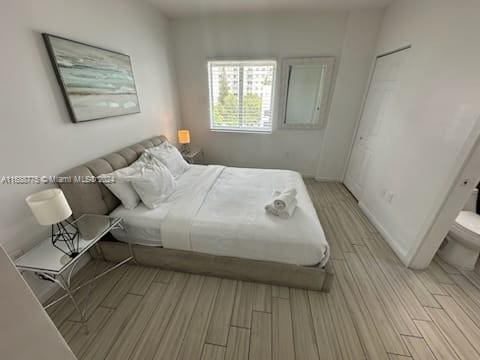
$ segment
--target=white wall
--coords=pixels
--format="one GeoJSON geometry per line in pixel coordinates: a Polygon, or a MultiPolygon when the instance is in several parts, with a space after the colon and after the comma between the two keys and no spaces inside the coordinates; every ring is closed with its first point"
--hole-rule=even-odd
{"type": "MultiPolygon", "coordinates": [[[[328,171],[321,166],[320,177],[334,179],[341,179],[345,161],[369,72],[377,33],[382,15],[381,9],[355,13],[337,12],[318,14],[283,14],[223,16],[186,18],[171,21],[178,84],[181,103],[182,125],[191,130],[192,142],[203,146],[208,161],[233,166],[293,169],[307,176],[316,176],[323,140],[327,137],[339,142],[339,151],[330,143],[323,149],[328,154],[321,162],[329,165],[328,171]],[[218,57],[277,58],[279,71],[282,57],[336,56],[339,83],[335,86],[329,122],[337,125],[329,125],[326,130],[276,130],[271,134],[247,134],[211,132],[209,126],[207,59],[218,57]],[[348,40],[356,36],[359,43],[348,40]]],[[[274,122],[278,113],[276,105],[274,115],[274,122]]],[[[276,96],[280,93],[277,85],[276,96]]]]}
{"type": "Polygon", "coordinates": [[[361,200],[362,205],[381,228],[391,245],[405,263],[409,264],[433,220],[431,215],[437,213],[458,169],[458,165],[469,150],[463,147],[475,126],[480,113],[480,45],[478,41],[480,4],[477,0],[396,0],[386,11],[378,43],[378,54],[412,44],[398,90],[387,111],[378,136],[378,142],[367,173],[365,190],[361,200]],[[395,194],[391,205],[381,198],[382,189],[389,189],[395,194]]]}
{"type": "Polygon", "coordinates": [[[0,285],[2,292],[0,299],[0,318],[2,319],[0,333],[0,349],[2,359],[25,359],[48,360],[73,360],[77,359],[39,302],[15,268],[0,244],[0,285]]]}
{"type": "MultiPolygon", "coordinates": [[[[169,54],[168,23],[157,9],[143,1],[131,0],[90,0],[74,1],[52,0],[11,0],[2,2],[0,17],[0,29],[2,48],[0,59],[0,110],[1,128],[0,132],[1,160],[0,176],[17,175],[55,175],[83,162],[156,134],[164,134],[175,140],[178,119],[176,88],[173,65],[169,54]],[[77,124],[71,123],[56,79],[41,36],[43,31],[130,54],[142,113],[77,124]]],[[[26,250],[47,230],[37,225],[24,200],[25,196],[44,187],[42,186],[0,184],[0,241],[10,254],[19,249],[26,250]]]]}
{"type": "Polygon", "coordinates": [[[383,16],[383,12],[377,11],[357,11],[350,13],[346,27],[346,32],[344,37],[342,54],[339,65],[340,69],[337,79],[334,96],[332,102],[330,116],[321,150],[316,176],[317,180],[343,180],[344,173],[346,168],[357,121],[360,116],[362,105],[367,88],[369,76],[372,65],[379,30],[383,16]]]}

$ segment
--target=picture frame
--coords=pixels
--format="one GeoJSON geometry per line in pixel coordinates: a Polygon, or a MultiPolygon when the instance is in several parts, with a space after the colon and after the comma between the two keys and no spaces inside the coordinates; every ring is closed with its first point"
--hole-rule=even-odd
{"type": "Polygon", "coordinates": [[[118,116],[140,113],[140,106],[130,56],[126,54],[58,36],[47,33],[42,34],[56,77],[59,84],[72,122],[76,123],[101,119],[118,116]]]}

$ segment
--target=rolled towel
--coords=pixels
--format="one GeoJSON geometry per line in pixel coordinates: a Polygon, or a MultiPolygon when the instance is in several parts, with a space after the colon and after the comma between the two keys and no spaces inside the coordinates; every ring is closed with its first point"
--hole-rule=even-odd
{"type": "Polygon", "coordinates": [[[274,197],[273,206],[278,210],[282,210],[286,209],[289,205],[295,198],[297,194],[297,190],[293,188],[285,190],[278,195],[274,197]]]}
{"type": "Polygon", "coordinates": [[[295,199],[292,200],[285,209],[278,211],[278,216],[284,219],[286,219],[292,216],[297,206],[297,200],[295,199]]]}
{"type": "Polygon", "coordinates": [[[265,206],[265,210],[269,213],[276,216],[279,216],[279,212],[278,211],[273,205],[274,204],[268,204],[265,206]]]}
{"type": "Polygon", "coordinates": [[[264,206],[266,207],[264,207],[267,212],[272,214],[276,216],[278,216],[278,211],[275,207],[273,203],[273,199],[274,199],[280,195],[282,193],[279,191],[274,191],[272,195],[272,201],[269,203],[264,206]]]}

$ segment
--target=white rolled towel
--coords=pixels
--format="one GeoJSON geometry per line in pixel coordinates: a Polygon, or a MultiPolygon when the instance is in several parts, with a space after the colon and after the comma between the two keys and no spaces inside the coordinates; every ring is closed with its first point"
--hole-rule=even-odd
{"type": "Polygon", "coordinates": [[[297,193],[296,189],[292,188],[285,190],[279,194],[278,195],[278,190],[275,194],[273,203],[274,207],[278,210],[282,210],[287,209],[289,205],[295,198],[297,194],[297,193]]]}
{"type": "MultiPolygon", "coordinates": [[[[270,204],[265,205],[265,210],[269,213],[273,215],[277,216],[281,218],[286,219],[292,216],[296,208],[297,204],[297,200],[294,198],[293,200],[289,202],[288,206],[282,210],[278,210],[274,205],[273,202],[269,203],[270,204]]],[[[273,194],[273,198],[277,198],[281,193],[279,191],[275,191],[273,194]]]]}
{"type": "Polygon", "coordinates": [[[297,200],[295,199],[288,204],[287,208],[278,211],[278,216],[284,219],[290,218],[293,214],[297,206],[297,200]]]}
{"type": "Polygon", "coordinates": [[[279,212],[278,211],[273,205],[274,204],[269,204],[265,205],[265,210],[269,213],[276,216],[279,216],[279,212]]]}
{"type": "Polygon", "coordinates": [[[274,215],[278,216],[278,211],[275,207],[273,203],[273,199],[274,199],[280,195],[282,193],[279,191],[274,191],[272,195],[272,201],[269,203],[265,205],[265,210],[270,213],[274,215]]]}

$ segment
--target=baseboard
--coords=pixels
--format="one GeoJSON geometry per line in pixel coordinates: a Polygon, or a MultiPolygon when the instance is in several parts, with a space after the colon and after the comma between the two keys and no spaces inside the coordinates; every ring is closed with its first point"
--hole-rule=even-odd
{"type": "Polygon", "coordinates": [[[342,181],[338,178],[321,177],[314,176],[316,177],[313,178],[317,181],[322,182],[340,182],[342,181]]]}
{"type": "Polygon", "coordinates": [[[399,247],[398,242],[381,224],[376,218],[363,203],[359,202],[358,204],[361,209],[370,221],[380,233],[389,245],[405,266],[408,266],[409,263],[408,259],[407,254],[404,250],[399,247]]]}

